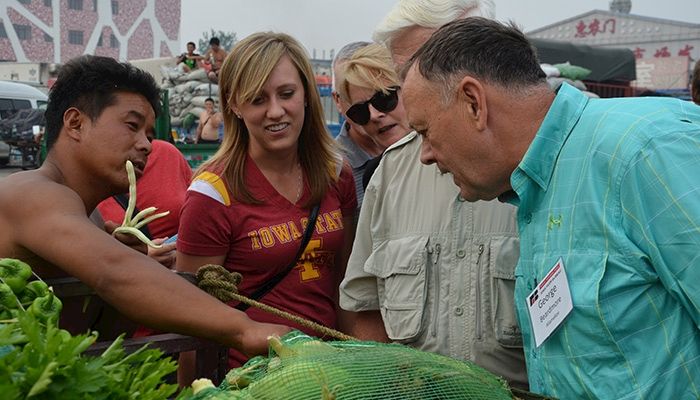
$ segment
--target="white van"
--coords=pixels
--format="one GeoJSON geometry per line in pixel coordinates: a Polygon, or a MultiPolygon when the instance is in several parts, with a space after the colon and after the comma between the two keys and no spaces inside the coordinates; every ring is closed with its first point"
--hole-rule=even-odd
{"type": "MultiPolygon", "coordinates": [[[[0,81],[0,120],[5,119],[14,114],[17,110],[28,109],[45,109],[48,101],[48,96],[37,88],[26,84],[8,81],[0,81]]],[[[5,165],[9,162],[10,152],[10,146],[0,140],[0,167],[5,165]]]]}

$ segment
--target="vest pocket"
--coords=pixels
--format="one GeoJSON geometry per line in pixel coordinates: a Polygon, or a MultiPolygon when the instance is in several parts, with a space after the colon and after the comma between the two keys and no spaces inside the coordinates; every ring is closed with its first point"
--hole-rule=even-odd
{"type": "Polygon", "coordinates": [[[492,284],[491,290],[492,320],[496,339],[503,347],[523,347],[522,334],[518,324],[514,301],[515,279],[514,271],[519,257],[519,239],[515,237],[497,237],[492,239],[490,245],[489,266],[492,284]]]}
{"type": "Polygon", "coordinates": [[[428,261],[427,248],[429,237],[412,236],[384,241],[377,246],[365,263],[364,268],[367,273],[377,276],[378,280],[378,293],[380,310],[388,337],[394,341],[407,343],[416,339],[424,329],[423,320],[426,303],[426,265],[428,261]]]}

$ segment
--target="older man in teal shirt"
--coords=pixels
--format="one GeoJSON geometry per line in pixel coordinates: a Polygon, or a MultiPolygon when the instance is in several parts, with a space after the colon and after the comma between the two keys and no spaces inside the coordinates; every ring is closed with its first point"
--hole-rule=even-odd
{"type": "Polygon", "coordinates": [[[531,390],[563,399],[700,399],[700,107],[684,100],[655,98],[633,99],[591,99],[565,83],[556,94],[549,90],[529,42],[517,28],[489,20],[470,18],[445,25],[418,51],[405,75],[404,101],[412,126],[425,137],[422,160],[452,173],[465,199],[474,200],[498,197],[517,205],[521,251],[516,273],[515,302],[524,339],[531,390]]]}

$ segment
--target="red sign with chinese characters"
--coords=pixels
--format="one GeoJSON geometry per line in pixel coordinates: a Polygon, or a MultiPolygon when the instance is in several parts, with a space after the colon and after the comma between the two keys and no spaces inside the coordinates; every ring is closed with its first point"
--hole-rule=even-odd
{"type": "Polygon", "coordinates": [[[610,18],[602,22],[598,18],[594,18],[594,19],[587,23],[581,20],[576,25],[576,32],[575,37],[579,38],[583,38],[589,36],[595,36],[599,34],[607,33],[611,34],[615,34],[616,30],[616,18],[610,18]]]}

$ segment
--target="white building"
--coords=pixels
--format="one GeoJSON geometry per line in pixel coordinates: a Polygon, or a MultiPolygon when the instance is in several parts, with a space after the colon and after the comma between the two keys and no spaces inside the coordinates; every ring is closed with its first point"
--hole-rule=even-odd
{"type": "Polygon", "coordinates": [[[700,60],[700,24],[695,24],[651,17],[628,14],[631,6],[630,1],[612,1],[611,6],[612,11],[595,10],[528,32],[527,37],[554,40],[600,47],[628,48],[634,52],[637,62],[637,77],[636,86],[653,89],[688,89],[690,72],[696,60],[700,60]]]}
{"type": "Polygon", "coordinates": [[[0,61],[23,63],[62,63],[74,57],[84,54],[107,56],[122,60],[131,60],[172,56],[180,53],[179,37],[181,0],[0,0],[0,61]]]}

